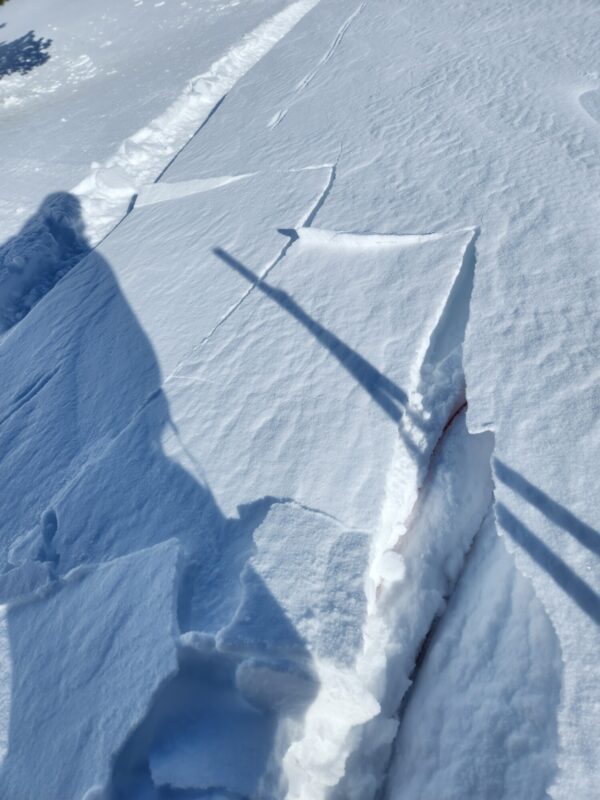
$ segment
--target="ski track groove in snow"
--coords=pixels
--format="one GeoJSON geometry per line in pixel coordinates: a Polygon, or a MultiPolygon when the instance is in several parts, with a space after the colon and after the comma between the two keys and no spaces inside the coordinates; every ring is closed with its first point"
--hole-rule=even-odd
{"type": "Polygon", "coordinates": [[[292,744],[283,761],[290,783],[289,800],[340,798],[356,800],[371,796],[384,780],[385,764],[395,739],[402,700],[417,667],[418,658],[462,572],[465,556],[491,504],[490,433],[471,435],[466,427],[466,406],[462,354],[475,271],[477,227],[463,230],[470,235],[448,292],[431,320],[431,334],[417,352],[409,396],[411,406],[401,419],[410,418],[401,447],[403,454],[391,465],[391,476],[399,469],[409,477],[403,484],[389,484],[378,530],[374,531],[373,548],[365,570],[369,610],[362,626],[363,647],[349,672],[319,675],[322,688],[308,711],[302,738],[292,744]],[[331,691],[341,691],[340,702],[362,709],[357,719],[331,721],[328,700],[331,691]],[[418,445],[418,467],[410,465],[410,434],[418,445]],[[316,736],[323,740],[323,753],[315,756],[310,745],[316,736]],[[463,499],[465,481],[472,487],[463,499]]]}
{"type": "Polygon", "coordinates": [[[273,48],[321,0],[298,0],[262,23],[245,36],[206,71],[190,80],[179,96],[163,113],[122,142],[117,152],[103,163],[94,163],[90,173],[71,192],[81,199],[88,237],[93,245],[97,245],[130,210],[133,198],[140,186],[160,178],[167,167],[217,109],[233,86],[273,48]]]}
{"type": "Polygon", "coordinates": [[[0,420],[0,426],[37,395],[52,379],[58,371],[58,367],[48,373],[36,378],[15,396],[12,407],[0,420]]]}
{"type": "Polygon", "coordinates": [[[302,93],[310,84],[314,79],[318,73],[330,60],[341,43],[348,29],[354,21],[364,9],[366,2],[362,2],[355,10],[345,21],[339,30],[327,51],[309,73],[308,73],[297,83],[291,100],[287,107],[277,112],[272,118],[268,124],[268,128],[273,129],[281,123],[294,103],[296,97],[302,93]]]}

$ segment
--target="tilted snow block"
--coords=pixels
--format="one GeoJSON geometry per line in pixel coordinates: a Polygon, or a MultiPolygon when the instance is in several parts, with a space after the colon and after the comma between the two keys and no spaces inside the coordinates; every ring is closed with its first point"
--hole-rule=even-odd
{"type": "MultiPolygon", "coordinates": [[[[242,596],[234,619],[217,636],[214,651],[204,635],[188,667],[191,698],[184,713],[175,715],[173,723],[163,728],[149,755],[154,783],[186,789],[204,790],[216,787],[250,797],[279,797],[277,760],[300,729],[296,727],[319,691],[319,670],[322,663],[332,671],[349,669],[362,642],[362,628],[366,611],[364,572],[371,538],[363,532],[349,531],[335,519],[290,502],[275,503],[254,533],[255,552],[242,572],[242,596]]],[[[199,637],[185,636],[190,645],[199,637]]]]}

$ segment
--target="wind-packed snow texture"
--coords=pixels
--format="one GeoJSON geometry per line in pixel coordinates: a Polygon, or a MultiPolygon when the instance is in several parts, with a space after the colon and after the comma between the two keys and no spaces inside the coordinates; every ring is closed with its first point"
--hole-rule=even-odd
{"type": "Polygon", "coordinates": [[[0,9],[0,141],[5,179],[0,190],[0,485],[0,797],[15,800],[548,800],[600,797],[599,574],[598,429],[598,197],[600,193],[600,17],[592,0],[573,3],[292,0],[109,0],[100,7],[74,0],[11,0],[0,9]]]}

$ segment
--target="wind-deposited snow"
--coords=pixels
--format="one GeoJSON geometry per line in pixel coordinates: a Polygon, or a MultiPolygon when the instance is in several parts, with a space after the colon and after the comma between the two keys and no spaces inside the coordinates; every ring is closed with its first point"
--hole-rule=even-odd
{"type": "Polygon", "coordinates": [[[81,3],[9,0],[0,16],[0,99],[5,176],[0,202],[5,242],[0,248],[0,479],[4,489],[0,544],[0,794],[12,800],[175,800],[178,796],[294,800],[589,799],[599,794],[596,666],[599,650],[597,454],[597,277],[600,132],[597,13],[591,4],[468,4],[331,0],[107,3],[99,10],[81,3]]]}

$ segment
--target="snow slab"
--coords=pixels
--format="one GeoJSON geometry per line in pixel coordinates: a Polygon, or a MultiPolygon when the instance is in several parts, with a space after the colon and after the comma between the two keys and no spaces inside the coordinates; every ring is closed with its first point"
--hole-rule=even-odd
{"type": "Polygon", "coordinates": [[[362,644],[362,623],[366,608],[364,588],[364,570],[368,561],[370,542],[367,534],[347,531],[331,517],[288,503],[274,505],[263,522],[254,533],[253,537],[256,554],[250,558],[241,576],[243,593],[240,605],[231,623],[220,632],[217,638],[219,650],[238,654],[302,659],[310,656],[342,665],[352,663],[362,644]],[[269,612],[276,607],[276,616],[269,612]]]}
{"type": "Polygon", "coordinates": [[[153,198],[152,203],[143,203],[134,210],[102,246],[101,251],[118,279],[121,290],[152,344],[164,379],[168,378],[212,333],[233,311],[251,288],[245,278],[224,266],[213,250],[219,246],[228,247],[257,268],[261,275],[269,269],[289,246],[289,237],[278,232],[277,227],[299,227],[310,223],[328,190],[331,180],[331,165],[291,171],[266,171],[258,174],[220,177],[200,184],[187,181],[182,185],[162,182],[148,188],[142,198],[153,198]],[[174,222],[165,229],[165,215],[174,222]],[[280,225],[272,222],[280,216],[280,225]]]}
{"type": "MultiPolygon", "coordinates": [[[[103,249],[90,253],[15,327],[9,330],[0,357],[7,381],[0,388],[4,424],[0,429],[3,456],[0,472],[19,476],[20,491],[7,495],[1,550],[6,564],[18,564],[39,546],[33,532],[49,506],[54,505],[61,521],[56,542],[64,555],[62,569],[123,554],[175,535],[184,538],[207,495],[195,491],[195,482],[170,466],[162,451],[161,438],[170,435],[180,450],[169,416],[168,398],[160,392],[161,381],[234,309],[250,289],[244,277],[224,267],[211,248],[222,241],[265,270],[275,262],[290,241],[267,223],[281,204],[287,209],[286,219],[297,225],[306,223],[330,181],[329,167],[257,176],[206,193],[185,197],[166,205],[179,223],[167,236],[162,223],[165,205],[152,205],[134,211],[103,249]],[[152,494],[161,484],[174,500],[171,505],[165,496],[160,519],[152,516],[152,494]],[[9,520],[21,519],[19,531],[9,520]],[[135,492],[146,491],[147,502],[135,492]],[[171,261],[177,251],[177,266],[171,261]]],[[[55,199],[77,219],[73,198],[66,194],[55,199]]],[[[26,240],[23,251],[38,251],[26,240]]]]}
{"type": "Polygon", "coordinates": [[[75,570],[34,599],[4,607],[4,648],[2,684],[10,686],[10,693],[3,693],[0,719],[9,721],[8,745],[0,775],[0,792],[6,798],[62,800],[66,797],[83,798],[87,791],[107,785],[112,759],[134,726],[142,719],[155,691],[177,668],[175,640],[177,629],[175,614],[179,546],[172,540],[161,545],[103,565],[75,570]]]}
{"type": "Polygon", "coordinates": [[[350,529],[375,532],[381,521],[387,479],[396,449],[398,425],[408,403],[416,351],[425,350],[459,271],[473,231],[431,236],[365,236],[299,228],[291,247],[263,281],[259,280],[260,266],[216,242],[215,251],[223,271],[242,276],[251,291],[234,315],[225,320],[202,346],[167,382],[166,390],[181,439],[200,465],[216,499],[226,516],[234,515],[237,506],[267,496],[286,498],[333,516],[350,529]]]}

